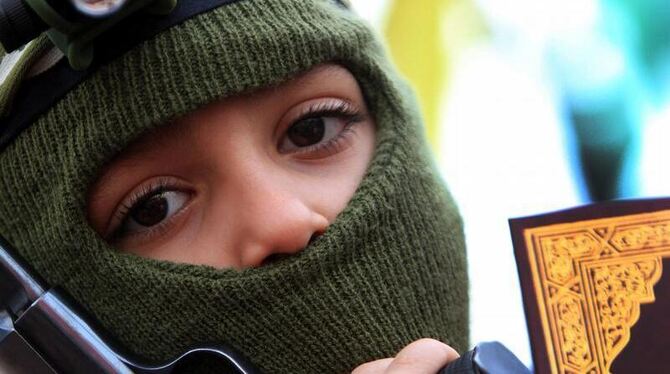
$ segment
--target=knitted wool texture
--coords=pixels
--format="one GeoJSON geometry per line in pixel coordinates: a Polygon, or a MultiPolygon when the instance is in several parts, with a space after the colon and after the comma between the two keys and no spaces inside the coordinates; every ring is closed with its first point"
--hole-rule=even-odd
{"type": "Polygon", "coordinates": [[[222,6],[160,33],[99,70],[44,114],[0,155],[0,231],[50,284],[62,286],[130,350],[150,359],[166,360],[193,344],[219,341],[234,346],[266,373],[342,373],[371,360],[395,355],[405,345],[424,336],[438,339],[463,352],[468,346],[468,292],[462,223],[455,206],[428,159],[416,105],[398,79],[370,29],[351,12],[324,0],[245,0],[222,6]],[[376,152],[368,172],[348,206],[321,237],[295,256],[267,266],[239,271],[157,261],[118,252],[105,243],[90,227],[85,214],[87,189],[103,165],[141,133],[214,100],[275,84],[324,62],[336,62],[348,68],[358,80],[378,126],[376,152]]]}

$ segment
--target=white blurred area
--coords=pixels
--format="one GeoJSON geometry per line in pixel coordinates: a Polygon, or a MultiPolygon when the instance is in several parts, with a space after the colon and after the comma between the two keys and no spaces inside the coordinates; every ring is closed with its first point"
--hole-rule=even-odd
{"type": "Polygon", "coordinates": [[[670,159],[668,141],[670,138],[670,105],[663,109],[649,114],[642,135],[642,144],[644,144],[641,150],[640,163],[641,186],[640,186],[642,196],[658,197],[666,197],[670,195],[670,173],[667,172],[667,168],[665,162],[670,159]]]}
{"type": "MultiPolygon", "coordinates": [[[[558,33],[575,33],[593,23],[597,8],[595,0],[543,1],[521,0],[478,0],[479,5],[490,28],[491,36],[470,46],[456,57],[448,89],[444,93],[441,118],[439,165],[464,217],[469,263],[471,306],[471,341],[473,345],[479,342],[495,340],[502,342],[526,364],[531,366],[531,356],[521,294],[508,224],[509,218],[538,214],[579,205],[580,199],[568,159],[564,128],[551,83],[544,68],[544,56],[547,46],[558,33]]],[[[354,7],[376,27],[381,27],[389,0],[353,0],[354,7]]]]}
{"type": "Polygon", "coordinates": [[[550,82],[543,68],[544,49],[552,31],[553,18],[565,20],[554,8],[551,12],[532,1],[511,1],[499,2],[482,0],[480,4],[489,11],[485,13],[492,28],[492,39],[469,48],[457,59],[448,93],[445,98],[440,163],[444,176],[461,208],[465,224],[471,286],[471,339],[473,343],[492,340],[501,341],[527,365],[532,364],[521,293],[507,219],[568,208],[579,204],[579,197],[566,152],[565,131],[550,82]],[[534,20],[530,26],[524,20],[534,20]]]}
{"type": "Polygon", "coordinates": [[[352,6],[356,12],[371,23],[375,27],[379,30],[384,22],[384,17],[386,16],[386,12],[391,1],[387,0],[349,0],[352,6]]]}
{"type": "Polygon", "coordinates": [[[558,35],[573,35],[595,23],[597,4],[591,0],[546,1],[510,0],[502,2],[494,0],[479,0],[479,4],[491,29],[491,38],[466,50],[458,59],[448,93],[445,98],[440,163],[443,173],[461,208],[465,223],[471,285],[471,340],[474,344],[481,341],[499,340],[528,365],[532,363],[520,288],[507,219],[569,208],[581,204],[580,197],[567,152],[566,131],[544,60],[548,48],[558,35]]]}
{"type": "Polygon", "coordinates": [[[535,66],[521,65],[511,56],[490,46],[480,46],[465,53],[456,66],[458,71],[444,105],[446,109],[441,142],[443,149],[439,162],[446,180],[460,207],[465,223],[471,290],[471,339],[473,343],[494,340],[501,341],[525,363],[530,365],[530,354],[522,300],[508,224],[509,218],[531,215],[567,208],[578,204],[578,198],[566,158],[561,124],[550,90],[542,84],[542,77],[535,66]]]}

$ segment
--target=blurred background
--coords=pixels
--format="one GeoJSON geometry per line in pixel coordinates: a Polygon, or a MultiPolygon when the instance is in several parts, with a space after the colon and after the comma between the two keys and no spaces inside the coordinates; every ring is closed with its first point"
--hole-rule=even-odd
{"type": "Polygon", "coordinates": [[[380,32],[398,68],[417,90],[426,122],[426,130],[441,171],[459,205],[465,222],[471,284],[471,343],[494,340],[504,342],[527,366],[531,364],[530,348],[507,219],[559,210],[596,201],[624,198],[670,195],[670,173],[663,169],[670,152],[664,140],[670,139],[670,0],[351,0],[353,7],[380,32]]]}

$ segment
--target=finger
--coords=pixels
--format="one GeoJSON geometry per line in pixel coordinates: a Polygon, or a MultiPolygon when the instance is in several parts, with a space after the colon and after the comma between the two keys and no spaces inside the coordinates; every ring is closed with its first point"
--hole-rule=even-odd
{"type": "Polygon", "coordinates": [[[410,344],[400,351],[387,368],[385,374],[404,374],[408,373],[419,374],[434,374],[452,361],[460,357],[454,349],[443,343],[433,339],[420,339],[410,344]]]}
{"type": "Polygon", "coordinates": [[[351,374],[383,374],[391,363],[394,358],[388,358],[384,359],[381,359],[363,364],[354,369],[351,374]]]}

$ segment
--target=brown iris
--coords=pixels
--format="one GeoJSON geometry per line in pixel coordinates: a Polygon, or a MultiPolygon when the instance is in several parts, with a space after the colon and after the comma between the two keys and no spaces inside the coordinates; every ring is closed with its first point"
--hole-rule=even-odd
{"type": "Polygon", "coordinates": [[[325,132],[325,124],[323,118],[319,117],[309,118],[299,121],[289,128],[287,132],[287,136],[294,145],[298,147],[306,147],[318,143],[323,139],[325,132]]]}
{"type": "Polygon", "coordinates": [[[150,227],[158,224],[166,218],[169,209],[168,202],[165,195],[161,193],[162,194],[155,194],[137,205],[133,208],[130,214],[131,218],[139,224],[146,227],[150,227]]]}

